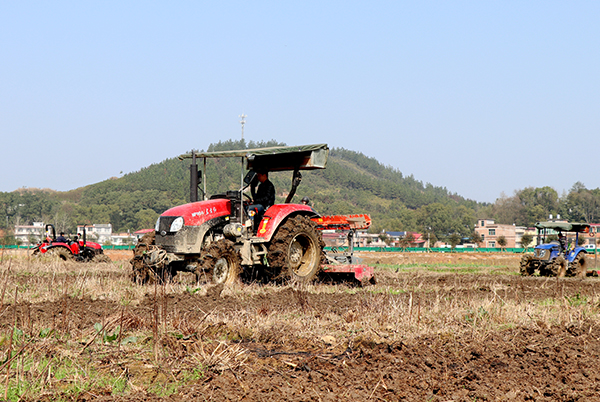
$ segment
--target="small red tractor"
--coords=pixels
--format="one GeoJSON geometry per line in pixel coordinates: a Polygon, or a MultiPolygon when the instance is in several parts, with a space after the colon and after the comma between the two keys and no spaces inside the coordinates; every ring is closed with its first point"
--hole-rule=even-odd
{"type": "Polygon", "coordinates": [[[37,244],[33,249],[33,256],[53,256],[61,259],[65,261],[72,260],[79,262],[111,262],[110,258],[104,254],[100,244],[86,240],[86,231],[84,225],[82,239],[77,236],[72,240],[67,238],[57,238],[55,229],[52,224],[45,225],[45,232],[46,236],[44,240],[37,244]]]}
{"type": "Polygon", "coordinates": [[[369,215],[355,215],[322,217],[308,204],[290,203],[302,178],[301,170],[324,169],[330,152],[326,144],[300,146],[287,146],[227,151],[198,153],[194,152],[179,156],[181,160],[191,158],[190,203],[171,208],[160,215],[156,223],[155,230],[147,234],[137,244],[132,261],[132,279],[138,283],[144,283],[154,276],[159,280],[165,280],[181,272],[193,272],[199,280],[202,276],[215,283],[229,284],[237,281],[241,273],[252,272],[257,276],[288,279],[300,282],[311,282],[321,271],[350,274],[362,283],[373,282],[373,268],[360,264],[352,254],[352,250],[344,254],[330,255],[325,252],[321,233],[322,229],[344,229],[353,234],[356,229],[367,229],[371,223],[369,215]],[[259,222],[252,222],[247,208],[251,202],[249,196],[244,192],[250,185],[258,172],[275,172],[292,171],[292,186],[284,203],[273,205],[266,209],[259,222]],[[232,157],[241,159],[240,189],[208,197],[206,191],[206,158],[219,158],[232,157]],[[204,171],[198,171],[197,158],[204,159],[204,171]],[[198,201],[198,188],[203,182],[202,201],[198,201]],[[244,169],[249,171],[244,175],[244,169]]]}

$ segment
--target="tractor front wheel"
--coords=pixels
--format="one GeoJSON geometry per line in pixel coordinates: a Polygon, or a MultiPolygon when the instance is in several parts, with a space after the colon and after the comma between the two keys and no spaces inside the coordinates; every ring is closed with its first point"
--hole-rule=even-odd
{"type": "Polygon", "coordinates": [[[235,283],[239,280],[240,270],[240,259],[238,254],[234,247],[233,242],[226,240],[220,240],[211,244],[203,255],[201,264],[203,269],[207,272],[212,273],[212,279],[215,284],[219,284],[230,285],[235,283]]]}
{"type": "Polygon", "coordinates": [[[532,265],[533,256],[530,254],[526,254],[521,258],[520,265],[520,274],[523,276],[530,276],[534,274],[535,268],[533,264],[532,265]]]}
{"type": "Polygon", "coordinates": [[[322,242],[313,222],[306,217],[301,216],[297,216],[289,219],[281,226],[275,234],[268,250],[267,258],[270,266],[282,269],[282,273],[286,270],[290,279],[301,282],[308,282],[312,281],[320,270],[320,265],[322,249],[322,242]]]}

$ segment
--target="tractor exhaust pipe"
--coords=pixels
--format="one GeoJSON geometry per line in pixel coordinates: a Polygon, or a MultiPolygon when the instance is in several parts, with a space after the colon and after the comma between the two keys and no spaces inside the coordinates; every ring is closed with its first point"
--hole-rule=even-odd
{"type": "Polygon", "coordinates": [[[192,163],[190,166],[190,202],[198,202],[198,187],[201,181],[200,176],[201,178],[201,171],[199,171],[196,162],[196,157],[195,152],[196,151],[192,150],[192,163]]]}
{"type": "Polygon", "coordinates": [[[88,225],[84,224],[83,229],[83,246],[85,249],[86,245],[86,226],[88,225]]]}
{"type": "Polygon", "coordinates": [[[198,177],[196,160],[196,156],[194,151],[192,149],[192,162],[190,166],[190,202],[194,202],[198,201],[198,193],[197,189],[198,183],[198,177]]]}

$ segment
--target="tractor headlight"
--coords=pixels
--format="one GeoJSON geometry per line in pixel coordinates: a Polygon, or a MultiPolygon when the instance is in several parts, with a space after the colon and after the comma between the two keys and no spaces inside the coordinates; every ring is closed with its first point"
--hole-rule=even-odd
{"type": "Polygon", "coordinates": [[[170,232],[176,232],[180,230],[183,227],[184,221],[183,217],[177,217],[172,223],[170,227],[170,232]]]}

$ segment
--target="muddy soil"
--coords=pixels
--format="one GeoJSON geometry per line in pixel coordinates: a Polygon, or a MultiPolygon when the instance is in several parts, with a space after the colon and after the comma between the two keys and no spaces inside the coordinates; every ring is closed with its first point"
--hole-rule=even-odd
{"type": "MultiPolygon", "coordinates": [[[[101,391],[81,394],[78,400],[121,401],[188,400],[235,401],[350,401],[399,401],[600,401],[600,327],[585,317],[577,317],[570,325],[552,325],[542,322],[525,327],[513,327],[491,332],[484,337],[466,332],[459,335],[442,334],[403,341],[390,342],[378,334],[359,336],[341,344],[320,339],[298,339],[294,342],[283,343],[273,339],[260,343],[245,341],[242,335],[238,342],[249,353],[242,368],[213,373],[188,384],[175,395],[162,398],[142,391],[124,396],[103,395],[101,391]]],[[[492,291],[505,300],[526,304],[532,301],[571,295],[600,295],[600,279],[573,279],[523,278],[516,275],[460,275],[444,273],[418,277],[419,287],[443,289],[437,292],[421,292],[421,298],[455,296],[458,288],[474,299],[489,296],[492,291]]],[[[18,304],[16,314],[10,305],[5,306],[0,318],[0,328],[12,325],[14,316],[19,317],[21,327],[75,329],[83,330],[119,313],[121,306],[117,303],[87,298],[80,299],[68,297],[57,301],[37,304],[18,304]]],[[[244,309],[266,310],[285,312],[302,304],[317,314],[339,314],[359,310],[365,299],[361,292],[307,293],[283,288],[279,291],[244,298],[244,309]]],[[[240,299],[228,296],[222,287],[214,287],[205,294],[180,293],[166,295],[164,302],[171,314],[182,316],[189,322],[200,322],[207,313],[216,314],[241,310],[240,299]]],[[[150,325],[155,304],[151,286],[143,301],[128,310],[127,322],[130,328],[150,325]]],[[[421,258],[402,255],[384,255],[380,253],[369,261],[390,264],[408,258],[421,258]]],[[[378,285],[396,287],[407,280],[393,274],[379,276],[378,285]]],[[[521,256],[506,255],[506,263],[511,266],[521,256]]],[[[400,293],[386,297],[408,298],[408,294],[400,293]]],[[[40,395],[42,400],[53,400],[51,395],[40,395]]],[[[130,367],[128,373],[133,377],[135,369],[130,367]]],[[[440,262],[450,257],[439,255],[440,262]]]]}

